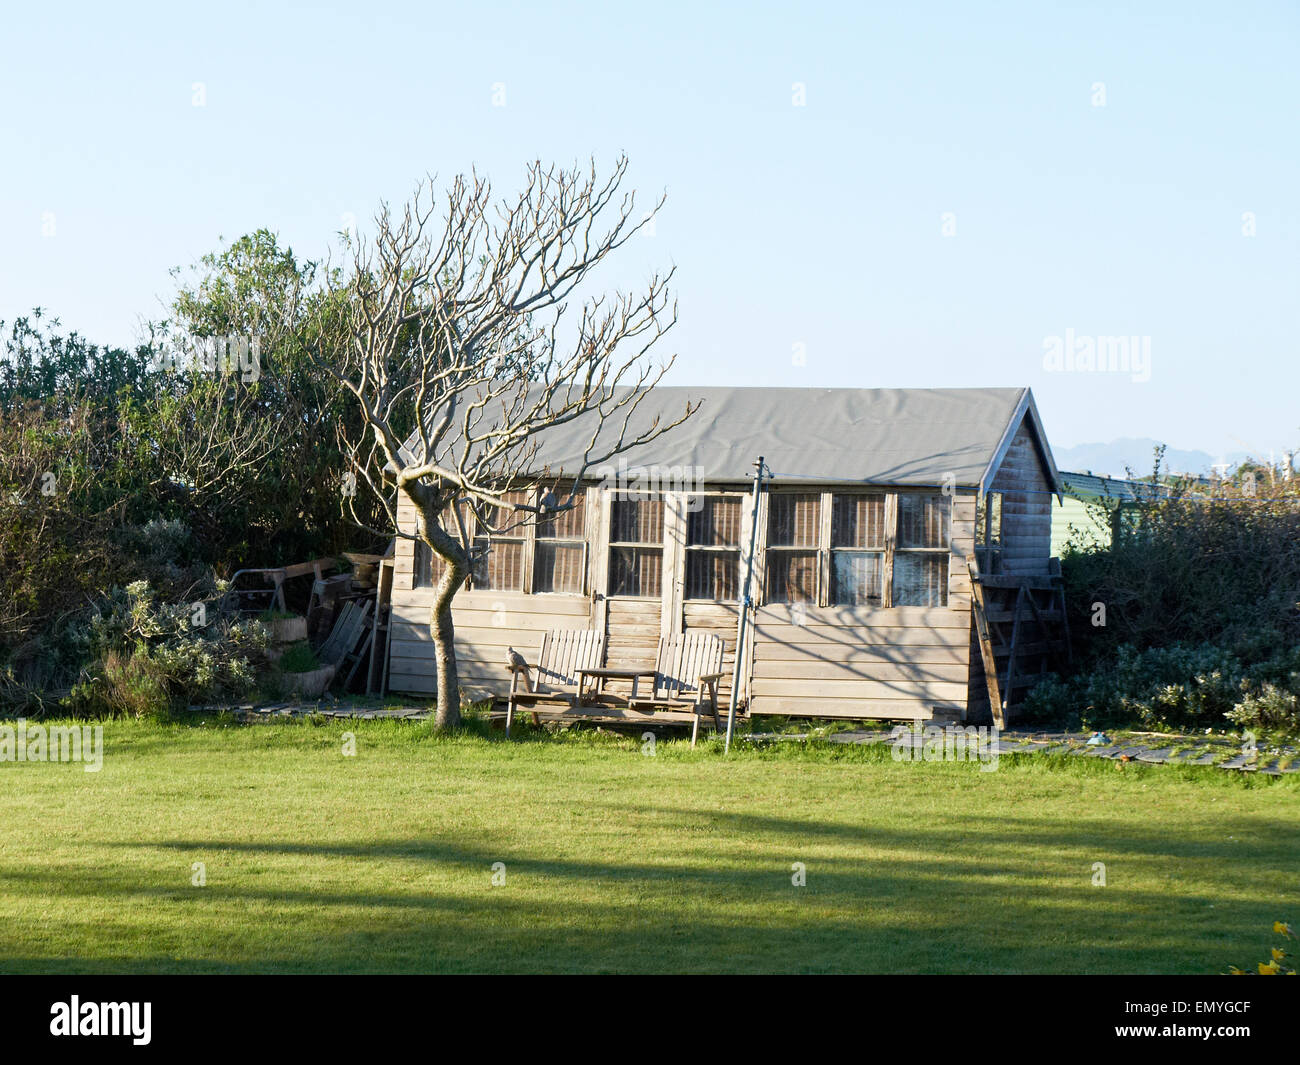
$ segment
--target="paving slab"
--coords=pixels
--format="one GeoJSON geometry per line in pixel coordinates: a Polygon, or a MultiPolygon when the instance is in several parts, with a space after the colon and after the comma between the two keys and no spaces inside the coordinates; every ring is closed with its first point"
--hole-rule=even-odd
{"type": "Polygon", "coordinates": [[[1163,764],[1168,761],[1173,752],[1173,747],[1162,747],[1164,748],[1149,749],[1137,755],[1137,760],[1144,762],[1158,764],[1163,764]]]}
{"type": "Polygon", "coordinates": [[[1195,748],[1172,756],[1168,761],[1174,764],[1199,765],[1213,765],[1218,756],[1214,751],[1201,748],[1195,748]]]}
{"type": "Polygon", "coordinates": [[[892,734],[875,731],[854,731],[848,732],[834,733],[826,738],[831,742],[841,744],[870,745],[893,740],[892,734]]]}

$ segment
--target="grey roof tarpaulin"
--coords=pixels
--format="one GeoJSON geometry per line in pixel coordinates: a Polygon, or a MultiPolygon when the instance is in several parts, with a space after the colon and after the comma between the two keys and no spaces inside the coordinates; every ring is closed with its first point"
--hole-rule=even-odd
{"type": "MultiPolygon", "coordinates": [[[[650,443],[621,454],[610,465],[625,462],[628,467],[696,467],[705,483],[743,482],[752,476],[754,460],[763,455],[777,482],[868,483],[910,485],[978,485],[998,452],[1028,390],[1023,388],[854,389],[849,388],[655,387],[640,403],[629,424],[630,436],[648,428],[657,414],[664,425],[680,417],[688,401],[700,404],[697,413],[650,443]]],[[[545,469],[555,476],[577,473],[595,425],[595,414],[588,414],[539,434],[533,474],[545,469]]],[[[603,430],[599,441],[613,440],[622,424],[621,410],[603,430]]],[[[587,474],[598,479],[602,473],[590,468],[587,474]]]]}

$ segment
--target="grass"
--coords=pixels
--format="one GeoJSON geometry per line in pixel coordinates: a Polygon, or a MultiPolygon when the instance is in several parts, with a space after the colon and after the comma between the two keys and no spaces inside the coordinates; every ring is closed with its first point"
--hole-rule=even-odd
{"type": "Polygon", "coordinates": [[[661,741],[650,758],[636,739],[589,733],[552,737],[526,731],[514,742],[477,730],[437,737],[427,725],[392,721],[242,726],[212,719],[200,725],[106,724],[103,771],[87,774],[79,764],[0,764],[6,806],[0,848],[0,972],[684,971],[1065,972],[1214,973],[1267,956],[1273,920],[1300,921],[1300,780],[1251,778],[1218,770],[1038,756],[1004,756],[996,773],[968,764],[898,763],[883,749],[778,742],[723,758],[717,746],[661,741]],[[806,864],[806,887],[791,885],[795,862],[806,864]],[[1096,862],[1105,863],[1107,887],[1093,886],[1096,862]],[[205,864],[206,886],[192,885],[194,863],[205,864]],[[492,886],[493,864],[504,863],[505,884],[492,886]],[[342,754],[347,732],[355,735],[356,755],[342,754]]]}

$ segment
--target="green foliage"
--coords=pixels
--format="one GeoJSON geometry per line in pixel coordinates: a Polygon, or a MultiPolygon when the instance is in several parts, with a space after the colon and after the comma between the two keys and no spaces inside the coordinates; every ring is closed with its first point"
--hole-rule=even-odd
{"type": "Polygon", "coordinates": [[[66,709],[83,716],[165,716],[172,708],[190,703],[244,698],[256,691],[259,669],[264,666],[271,633],[256,620],[231,623],[219,618],[208,623],[197,619],[193,604],[161,602],[145,581],[115,591],[95,607],[88,621],[71,626],[66,638],[82,660],[90,662],[64,702],[66,709]]]}
{"type": "Polygon", "coordinates": [[[1170,731],[1238,726],[1266,733],[1300,736],[1300,714],[1296,713],[1300,688],[1300,648],[1288,648],[1267,659],[1248,664],[1231,651],[1215,644],[1179,644],[1143,650],[1122,644],[1110,660],[1097,660],[1086,670],[1064,679],[1052,677],[1035,687],[1026,698],[1024,710],[1027,720],[1064,722],[1088,728],[1117,728],[1131,725],[1153,730],[1170,731]]]}
{"type": "MultiPolygon", "coordinates": [[[[110,587],[144,579],[170,601],[191,598],[190,587],[241,567],[295,562],[352,549],[382,550],[380,539],[359,531],[344,506],[341,482],[347,466],[336,431],[357,434],[357,415],[332,380],[303,354],[299,338],[285,335],[279,324],[292,294],[311,285],[318,272],[263,229],[207,256],[181,276],[170,320],[151,324],[147,341],[131,350],[92,345],[39,309],[13,323],[0,356],[0,571],[0,659],[23,690],[66,687],[91,660],[76,657],[64,633],[110,587]],[[158,354],[175,348],[180,336],[259,338],[261,370],[256,381],[169,362],[158,354]]],[[[314,329],[331,330],[340,315],[317,294],[314,329]]],[[[379,510],[357,499],[359,515],[373,527],[382,527],[379,510]]]]}
{"type": "Polygon", "coordinates": [[[1118,501],[1094,503],[1116,535],[1107,549],[1075,540],[1062,557],[1073,631],[1088,634],[1088,650],[1103,657],[1123,643],[1145,648],[1179,642],[1215,642],[1232,648],[1264,642],[1276,651],[1279,641],[1300,642],[1300,481],[1245,466],[1233,477],[1209,486],[1180,482],[1166,488],[1169,494],[1124,503],[1121,515],[1118,501]],[[1105,604],[1105,627],[1092,625],[1093,606],[1105,604]]]}
{"type": "Polygon", "coordinates": [[[1300,736],[1300,481],[1286,479],[1281,471],[1248,463],[1233,476],[1215,484],[1166,483],[1153,473],[1150,494],[1133,501],[1104,500],[1094,505],[1098,522],[1113,530],[1108,547],[1076,538],[1062,558],[1070,622],[1079,653],[1074,675],[1041,683],[1026,700],[1029,719],[1107,728],[1131,725],[1154,729],[1233,728],[1300,736]]]}
{"type": "Polygon", "coordinates": [[[280,669],[286,673],[304,673],[313,671],[321,667],[321,663],[316,655],[307,642],[301,641],[291,645],[286,649],[279,662],[280,669]]]}
{"type": "MultiPolygon", "coordinates": [[[[256,336],[260,339],[261,375],[255,386],[256,402],[250,413],[277,428],[266,449],[259,449],[256,469],[233,471],[239,490],[224,492],[220,507],[205,513],[212,557],[234,567],[245,564],[255,551],[263,564],[292,562],[343,550],[381,546],[368,541],[345,512],[342,479],[349,466],[342,441],[362,439],[360,416],[334,380],[307,357],[302,337],[285,332],[283,318],[296,293],[302,294],[309,344],[335,328],[343,338],[341,296],[328,296],[312,285],[321,272],[316,262],[299,262],[291,249],[280,247],[275,234],[260,229],[203,258],[192,271],[173,271],[181,285],[172,307],[176,322],[193,336],[256,336]]],[[[361,519],[370,529],[384,526],[382,510],[359,493],[355,501],[361,519]]]]}

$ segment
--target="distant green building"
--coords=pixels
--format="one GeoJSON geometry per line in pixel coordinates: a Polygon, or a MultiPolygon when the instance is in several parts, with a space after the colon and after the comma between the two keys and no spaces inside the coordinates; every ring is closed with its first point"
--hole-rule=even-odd
{"type": "Polygon", "coordinates": [[[1112,511],[1140,498],[1151,498],[1153,492],[1166,492],[1167,488],[1150,483],[1100,476],[1089,473],[1060,471],[1062,494],[1061,501],[1053,500],[1051,554],[1059,557],[1072,537],[1078,542],[1081,536],[1085,542],[1093,542],[1102,547],[1109,546],[1112,538],[1112,528],[1105,520],[1097,504],[1105,502],[1112,511]]]}

